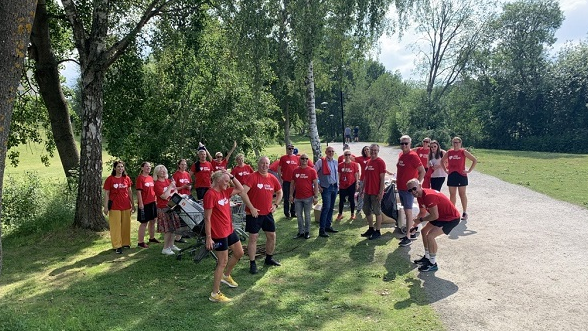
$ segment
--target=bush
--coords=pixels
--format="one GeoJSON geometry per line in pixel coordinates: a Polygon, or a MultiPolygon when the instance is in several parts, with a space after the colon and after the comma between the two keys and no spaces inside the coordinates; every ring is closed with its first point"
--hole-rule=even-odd
{"type": "Polygon", "coordinates": [[[23,178],[9,178],[4,184],[2,200],[2,223],[3,235],[11,235],[37,233],[47,231],[66,224],[72,224],[74,215],[76,195],[75,185],[69,185],[64,181],[54,181],[42,183],[37,174],[28,172],[23,178]]]}

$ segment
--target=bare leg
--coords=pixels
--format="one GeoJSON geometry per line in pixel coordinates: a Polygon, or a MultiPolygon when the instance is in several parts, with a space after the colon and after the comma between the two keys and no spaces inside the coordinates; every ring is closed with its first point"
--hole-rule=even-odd
{"type": "Polygon", "coordinates": [[[147,225],[147,223],[140,223],[138,230],[138,243],[144,243],[144,238],[147,225]]]}
{"type": "Polygon", "coordinates": [[[275,232],[265,232],[267,240],[266,243],[266,255],[273,255],[275,248],[276,239],[276,235],[275,232]]]}
{"type": "Polygon", "coordinates": [[[467,203],[468,203],[467,199],[466,190],[467,186],[460,186],[459,188],[458,186],[458,191],[462,206],[463,212],[466,213],[467,211],[467,203]]]}
{"type": "Polygon", "coordinates": [[[157,219],[152,219],[154,220],[150,220],[148,226],[149,235],[150,239],[154,239],[155,237],[155,224],[157,219]]]}
{"type": "Polygon", "coordinates": [[[257,248],[257,241],[259,234],[257,233],[250,233],[249,235],[248,246],[247,248],[250,262],[251,261],[255,261],[255,259],[257,248]]]}
{"type": "Polygon", "coordinates": [[[225,271],[225,275],[229,277],[232,271],[232,270],[244,254],[244,252],[240,241],[237,241],[236,243],[230,246],[233,252],[228,262],[225,271]]]}
{"type": "Polygon", "coordinates": [[[457,187],[453,186],[448,186],[448,187],[450,194],[450,199],[451,203],[455,206],[456,200],[457,187]]]}
{"type": "Polygon", "coordinates": [[[220,283],[222,278],[223,272],[227,264],[228,256],[228,250],[224,250],[226,251],[217,251],[215,252],[217,257],[218,258],[216,267],[214,273],[213,289],[213,293],[218,293],[220,290],[220,283]]]}

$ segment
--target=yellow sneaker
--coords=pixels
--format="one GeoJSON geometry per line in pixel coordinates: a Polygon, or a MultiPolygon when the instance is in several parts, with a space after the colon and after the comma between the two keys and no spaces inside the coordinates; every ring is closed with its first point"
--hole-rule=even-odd
{"type": "Polygon", "coordinates": [[[227,276],[223,274],[221,281],[223,283],[227,285],[232,288],[238,287],[238,283],[234,281],[232,277],[230,276],[231,275],[227,276]]]}
{"type": "Polygon", "coordinates": [[[231,302],[232,300],[219,291],[218,293],[211,293],[209,300],[213,302],[231,302]]]}

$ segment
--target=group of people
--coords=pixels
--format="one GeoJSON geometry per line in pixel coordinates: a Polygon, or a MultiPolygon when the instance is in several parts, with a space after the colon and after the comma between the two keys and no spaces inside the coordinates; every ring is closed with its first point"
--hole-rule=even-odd
{"type": "MultiPolygon", "coordinates": [[[[341,220],[345,201],[349,202],[352,220],[356,218],[355,209],[356,199],[358,212],[364,212],[368,225],[367,231],[361,235],[371,240],[381,237],[382,214],[381,203],[384,194],[386,174],[395,175],[398,192],[409,231],[400,241],[399,246],[409,246],[416,237],[419,223],[428,222],[421,232],[426,255],[416,261],[421,271],[437,271],[436,257],[437,249],[435,238],[443,233],[447,234],[462,220],[467,219],[467,174],[472,171],[477,162],[476,158],[462,147],[459,136],[452,139],[453,148],[445,152],[436,141],[425,138],[421,147],[411,149],[411,138],[406,134],[400,138],[401,151],[397,161],[395,174],[387,171],[385,161],[378,156],[380,148],[376,143],[363,148],[360,156],[353,156],[347,145],[338,161],[334,158],[335,150],[331,145],[326,148],[324,157],[317,160],[314,166],[306,153],[295,154],[293,144],[286,145],[286,154],[279,159],[276,176],[270,174],[270,160],[266,157],[259,158],[256,171],[244,162],[244,154],[238,154],[231,172],[227,170],[228,159],[236,147],[236,142],[226,158],[218,152],[213,159],[205,146],[199,146],[198,157],[187,172],[187,162],[184,158],[178,162],[176,171],[170,179],[166,167],[157,165],[150,177],[151,163],[144,162],[136,181],[139,229],[138,247],[148,248],[143,238],[148,227],[149,243],[160,243],[155,237],[155,223],[159,232],[165,234],[162,254],[171,255],[180,250],[174,243],[182,241],[173,233],[181,227],[179,217],[168,209],[167,202],[174,193],[191,195],[193,182],[197,198],[203,202],[206,242],[207,249],[216,251],[218,260],[214,274],[213,289],[209,298],[212,302],[226,302],[231,300],[220,291],[221,282],[233,288],[239,286],[231,276],[231,271],[245,253],[233,226],[229,199],[234,195],[239,195],[246,207],[246,230],[249,234],[248,251],[250,273],[255,274],[258,270],[255,258],[259,233],[262,229],[266,236],[266,250],[265,266],[281,266],[273,257],[276,241],[274,213],[283,199],[285,217],[297,217],[298,231],[294,238],[310,239],[311,209],[317,204],[319,193],[322,199],[318,236],[325,238],[339,231],[332,227],[334,204],[339,194],[339,212],[336,219],[341,220]],[[447,175],[450,199],[439,193],[447,175]],[[463,210],[461,217],[455,206],[457,192],[460,197],[463,210]],[[421,211],[413,219],[412,210],[415,197],[421,211]],[[469,169],[465,169],[465,159],[473,161],[469,169]],[[229,260],[228,251],[229,247],[233,253],[229,260]]],[[[123,161],[115,161],[112,173],[104,183],[104,211],[109,217],[112,247],[119,255],[123,248],[130,248],[130,216],[135,210],[132,194],[132,181],[126,173],[123,161]]]]}

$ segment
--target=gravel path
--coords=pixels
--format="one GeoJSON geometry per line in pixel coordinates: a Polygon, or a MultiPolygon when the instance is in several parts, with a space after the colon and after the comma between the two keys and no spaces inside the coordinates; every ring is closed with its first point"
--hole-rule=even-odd
{"type": "MultiPolygon", "coordinates": [[[[581,226],[588,218],[588,210],[578,206],[556,200],[521,186],[510,184],[496,178],[475,171],[469,175],[468,198],[469,221],[463,221],[446,237],[439,238],[438,271],[434,273],[420,273],[419,276],[433,306],[448,330],[588,330],[588,324],[588,227],[581,226]]],[[[390,147],[381,147],[380,156],[385,160],[389,171],[395,172],[399,149],[390,147]]],[[[406,249],[411,259],[420,257],[424,252],[421,239],[406,249]]],[[[360,155],[360,150],[367,143],[353,143],[350,148],[355,155],[360,155]]],[[[337,154],[341,152],[341,143],[335,145],[337,154]]],[[[448,196],[448,189],[444,186],[442,191],[448,196]]],[[[458,197],[457,207],[461,211],[458,197]]]]}

